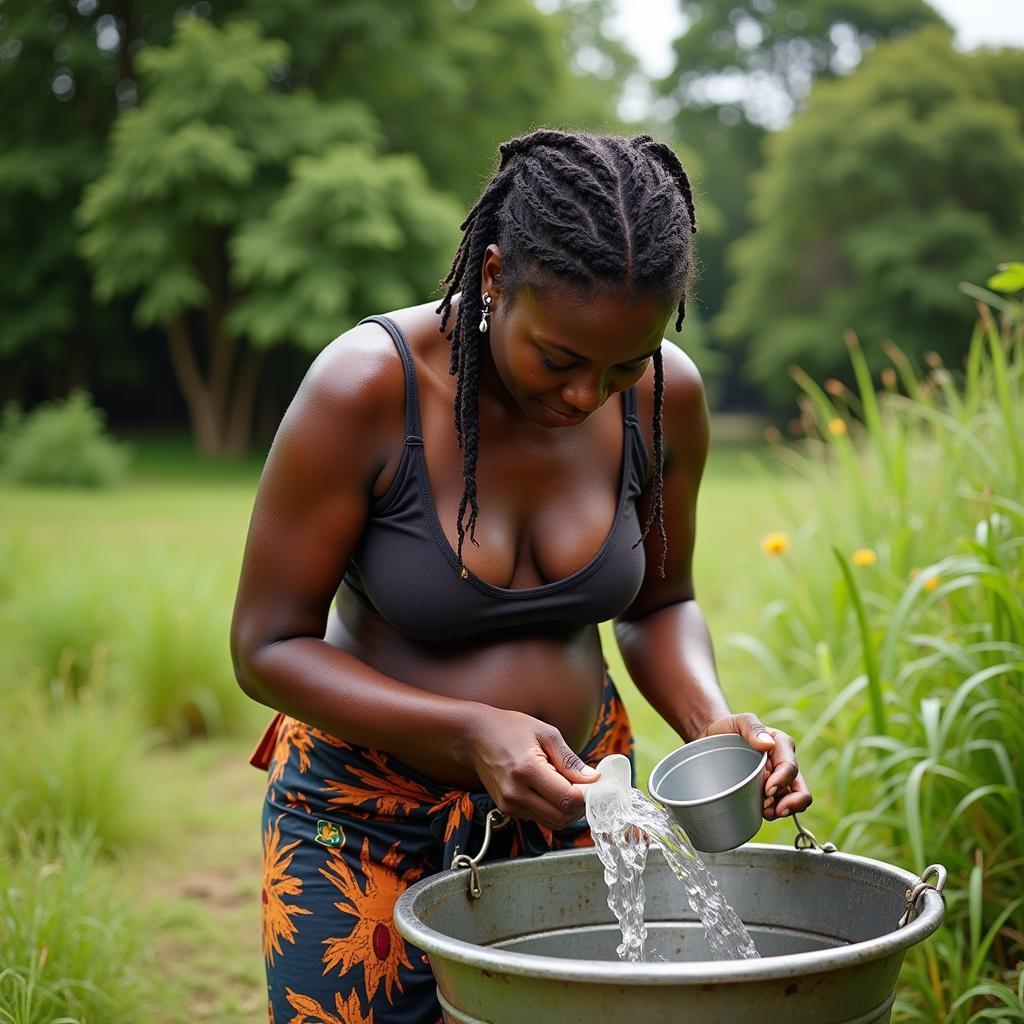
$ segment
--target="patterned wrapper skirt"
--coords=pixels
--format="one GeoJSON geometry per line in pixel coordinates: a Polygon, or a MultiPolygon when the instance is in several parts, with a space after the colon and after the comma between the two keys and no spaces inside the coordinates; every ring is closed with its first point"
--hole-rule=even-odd
{"type": "MultiPolygon", "coordinates": [[[[268,983],[270,1024],[433,1024],[442,1018],[427,957],[398,934],[393,922],[393,906],[411,883],[450,866],[456,852],[478,852],[487,813],[496,805],[487,793],[447,788],[380,750],[358,746],[281,714],[270,724],[251,761],[269,772],[263,817],[263,947],[268,983]]],[[[495,832],[486,859],[537,855],[553,850],[593,845],[585,819],[556,832],[532,821],[512,819],[510,826],[495,832]]],[[[610,676],[605,677],[600,711],[591,736],[579,756],[592,766],[612,752],[632,756],[633,742],[628,718],[610,676]]]]}

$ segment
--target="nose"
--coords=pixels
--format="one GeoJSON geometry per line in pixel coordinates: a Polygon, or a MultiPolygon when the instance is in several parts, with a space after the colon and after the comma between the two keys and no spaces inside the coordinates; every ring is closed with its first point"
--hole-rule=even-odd
{"type": "Polygon", "coordinates": [[[565,402],[574,409],[584,413],[591,413],[601,406],[608,397],[608,390],[604,381],[594,374],[590,374],[575,378],[571,381],[567,382],[562,391],[562,397],[565,402]]]}

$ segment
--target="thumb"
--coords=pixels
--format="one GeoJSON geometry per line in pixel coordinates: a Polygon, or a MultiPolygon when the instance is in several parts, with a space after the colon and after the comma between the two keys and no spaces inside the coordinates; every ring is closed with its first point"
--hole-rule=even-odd
{"type": "Polygon", "coordinates": [[[574,782],[595,782],[600,774],[580,758],[565,741],[561,734],[556,731],[552,734],[547,734],[539,737],[540,744],[550,763],[568,780],[574,782]]]}
{"type": "Polygon", "coordinates": [[[714,722],[705,729],[705,735],[710,735],[728,733],[735,733],[742,737],[746,743],[755,749],[765,751],[775,747],[776,741],[772,733],[760,720],[756,715],[749,713],[741,713],[725,717],[714,722]]]}

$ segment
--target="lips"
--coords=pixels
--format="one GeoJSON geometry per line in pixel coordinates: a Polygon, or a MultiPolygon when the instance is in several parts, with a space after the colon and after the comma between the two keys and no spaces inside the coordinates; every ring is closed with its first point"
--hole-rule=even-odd
{"type": "Polygon", "coordinates": [[[552,407],[546,403],[542,402],[541,403],[559,425],[577,425],[587,418],[589,414],[584,412],[569,413],[561,411],[552,407]]]}

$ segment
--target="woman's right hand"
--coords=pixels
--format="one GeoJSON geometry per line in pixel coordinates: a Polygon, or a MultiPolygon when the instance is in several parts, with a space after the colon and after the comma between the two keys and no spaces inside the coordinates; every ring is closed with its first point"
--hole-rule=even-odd
{"type": "Polygon", "coordinates": [[[550,828],[561,829],[585,814],[585,794],[581,786],[596,781],[601,775],[582,761],[566,742],[557,728],[523,713],[482,706],[480,713],[474,716],[467,745],[469,762],[500,811],[510,816],[535,820],[550,828]]]}

